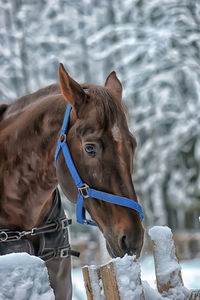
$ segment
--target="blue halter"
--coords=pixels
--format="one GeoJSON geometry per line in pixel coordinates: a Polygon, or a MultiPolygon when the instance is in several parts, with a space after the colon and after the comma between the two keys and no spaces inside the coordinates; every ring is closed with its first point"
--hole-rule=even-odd
{"type": "Polygon", "coordinates": [[[78,196],[76,210],[77,221],[81,224],[85,224],[92,225],[96,226],[96,224],[91,220],[86,219],[85,209],[83,206],[85,199],[90,197],[98,199],[107,202],[130,208],[136,210],[139,214],[142,222],[144,218],[142,207],[140,204],[133,200],[123,197],[99,191],[91,188],[85,183],[81,179],[77,171],[72,159],[66,140],[66,134],[68,126],[71,108],[71,104],[68,104],[67,107],[62,127],[60,139],[59,139],[55,155],[55,166],[57,161],[60,150],[62,149],[65,161],[78,189],[78,196]]]}

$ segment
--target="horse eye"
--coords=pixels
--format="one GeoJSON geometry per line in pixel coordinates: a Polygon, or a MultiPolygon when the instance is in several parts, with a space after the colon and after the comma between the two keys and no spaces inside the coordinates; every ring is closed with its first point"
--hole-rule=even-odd
{"type": "Polygon", "coordinates": [[[96,156],[97,154],[97,149],[96,145],[92,144],[87,144],[86,146],[85,144],[84,150],[85,148],[85,152],[88,153],[86,154],[92,157],[96,156]]]}

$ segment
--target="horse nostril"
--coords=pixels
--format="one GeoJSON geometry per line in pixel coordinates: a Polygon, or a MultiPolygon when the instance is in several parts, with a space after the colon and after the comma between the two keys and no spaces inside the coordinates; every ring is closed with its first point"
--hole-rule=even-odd
{"type": "Polygon", "coordinates": [[[128,247],[126,243],[126,235],[123,235],[120,239],[119,243],[120,247],[123,251],[128,252],[128,247]]]}
{"type": "Polygon", "coordinates": [[[120,248],[123,252],[128,254],[129,255],[137,255],[138,253],[138,248],[133,246],[131,248],[130,242],[128,238],[124,233],[119,239],[119,246],[120,248]]]}

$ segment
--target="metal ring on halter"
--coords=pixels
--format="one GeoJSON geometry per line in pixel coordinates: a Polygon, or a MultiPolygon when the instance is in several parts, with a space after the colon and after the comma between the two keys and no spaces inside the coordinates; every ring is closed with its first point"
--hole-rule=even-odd
{"type": "Polygon", "coordinates": [[[60,139],[60,141],[63,142],[61,143],[66,142],[66,134],[61,134],[60,139]]]}
{"type": "Polygon", "coordinates": [[[86,198],[90,197],[88,195],[88,190],[89,186],[88,185],[84,183],[82,187],[78,188],[79,193],[85,198],[86,198]]]}
{"type": "Polygon", "coordinates": [[[8,237],[8,234],[4,231],[3,230],[0,234],[0,239],[2,242],[7,241],[8,237]]]}

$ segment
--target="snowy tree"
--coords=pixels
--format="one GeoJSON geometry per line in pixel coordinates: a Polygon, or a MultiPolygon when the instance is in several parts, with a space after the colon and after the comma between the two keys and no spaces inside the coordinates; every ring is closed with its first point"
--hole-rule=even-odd
{"type": "Polygon", "coordinates": [[[168,224],[173,227],[180,228],[199,228],[198,217],[200,213],[200,135],[199,131],[200,75],[199,67],[200,61],[200,4],[198,0],[151,0],[104,0],[100,1],[94,0],[71,1],[67,0],[32,1],[24,0],[11,1],[7,0],[0,0],[0,36],[1,42],[0,51],[1,63],[0,90],[1,102],[8,102],[22,95],[35,90],[58,80],[58,62],[63,62],[72,76],[81,82],[103,83],[110,71],[116,70],[124,88],[124,98],[129,114],[129,122],[131,130],[137,137],[138,145],[133,179],[140,199],[144,207],[147,225],[160,224],[168,224]]]}

